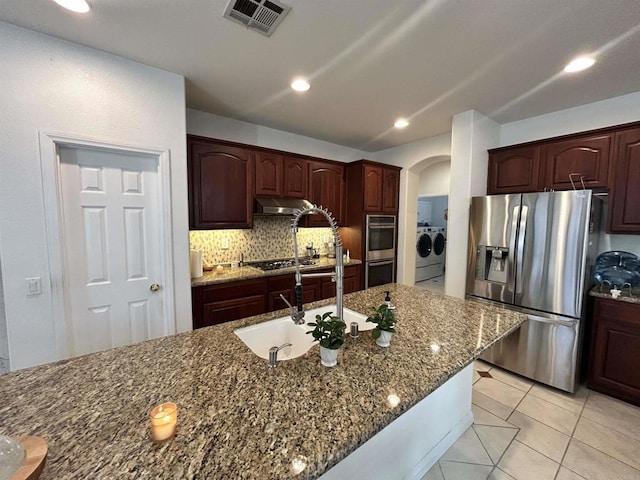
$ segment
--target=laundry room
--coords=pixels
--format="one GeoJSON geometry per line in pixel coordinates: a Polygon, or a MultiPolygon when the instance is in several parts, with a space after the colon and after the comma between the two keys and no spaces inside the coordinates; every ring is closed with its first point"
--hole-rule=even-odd
{"type": "Polygon", "coordinates": [[[450,161],[445,161],[429,166],[420,173],[417,203],[416,269],[415,278],[416,286],[438,291],[444,290],[448,204],[448,191],[450,168],[450,161]]]}

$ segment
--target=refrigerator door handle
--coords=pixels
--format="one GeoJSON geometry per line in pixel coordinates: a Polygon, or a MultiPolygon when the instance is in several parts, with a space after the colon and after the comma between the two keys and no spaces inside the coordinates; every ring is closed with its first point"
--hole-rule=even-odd
{"type": "Polygon", "coordinates": [[[515,272],[516,278],[515,277],[516,285],[516,294],[521,294],[523,291],[523,287],[522,283],[524,266],[523,267],[526,230],[527,224],[528,206],[524,205],[523,204],[518,229],[518,239],[517,243],[515,272]]]}
{"type": "Polygon", "coordinates": [[[571,321],[560,320],[551,318],[543,317],[535,315],[528,314],[527,316],[528,320],[537,322],[563,326],[572,327],[576,324],[577,320],[571,321]]]}
{"type": "Polygon", "coordinates": [[[511,292],[515,292],[516,280],[515,274],[516,258],[515,251],[516,253],[517,228],[520,211],[520,205],[513,207],[511,222],[512,222],[511,229],[511,233],[509,241],[508,266],[508,288],[511,292]]]}

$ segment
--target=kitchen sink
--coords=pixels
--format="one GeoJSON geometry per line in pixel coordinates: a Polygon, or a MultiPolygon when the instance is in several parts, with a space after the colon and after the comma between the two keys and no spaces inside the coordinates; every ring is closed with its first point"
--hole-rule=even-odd
{"type": "Polygon", "coordinates": [[[312,336],[305,333],[312,328],[305,325],[296,325],[289,316],[234,330],[234,333],[258,356],[265,359],[269,359],[269,349],[274,346],[280,346],[290,342],[292,346],[283,348],[278,354],[278,360],[285,360],[298,357],[304,354],[314,345],[312,336]]]}
{"type": "MultiPolygon", "coordinates": [[[[291,359],[301,356],[316,344],[311,335],[305,332],[312,330],[308,323],[315,321],[316,314],[322,315],[328,312],[336,313],[336,304],[305,311],[305,324],[297,325],[292,321],[290,316],[283,317],[242,328],[233,331],[252,352],[261,358],[269,359],[269,348],[289,343],[293,345],[284,348],[278,352],[278,361],[291,359]]],[[[346,334],[348,335],[350,328],[350,323],[357,322],[360,331],[371,330],[376,326],[372,323],[366,323],[367,316],[346,308],[343,309],[344,320],[347,325],[346,334]]]]}

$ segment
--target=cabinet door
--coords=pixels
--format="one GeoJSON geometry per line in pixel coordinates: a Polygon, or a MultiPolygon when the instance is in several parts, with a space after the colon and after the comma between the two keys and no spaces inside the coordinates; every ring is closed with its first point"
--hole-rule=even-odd
{"type": "MultiPolygon", "coordinates": [[[[309,163],[309,187],[310,201],[318,206],[322,206],[330,211],[334,216],[339,225],[343,224],[344,184],[344,166],[336,164],[313,161],[309,163]]],[[[323,215],[309,215],[307,221],[307,226],[328,226],[327,222],[323,215]]]]}
{"type": "Polygon", "coordinates": [[[370,213],[378,213],[382,211],[383,207],[383,168],[365,164],[363,169],[364,179],[364,204],[363,202],[364,211],[370,213]]]}
{"type": "Polygon", "coordinates": [[[610,204],[609,208],[610,218],[610,231],[614,233],[640,233],[640,128],[618,132],[615,137],[614,158],[615,172],[612,184],[610,204]]]}
{"type": "Polygon", "coordinates": [[[281,196],[283,192],[283,160],[282,156],[260,152],[255,152],[255,195],[281,196]]]}
{"type": "Polygon", "coordinates": [[[293,198],[307,198],[308,172],[308,163],[306,160],[292,157],[284,157],[284,175],[283,196],[293,198]]]}
{"type": "MultiPolygon", "coordinates": [[[[361,276],[360,274],[361,270],[359,265],[344,267],[343,293],[346,294],[361,290],[361,276]]],[[[322,298],[324,299],[336,296],[336,288],[335,283],[329,278],[323,278],[322,285],[322,298]]]]}
{"type": "Polygon", "coordinates": [[[588,386],[593,389],[620,399],[640,405],[640,371],[637,367],[640,363],[640,305],[611,300],[596,299],[594,315],[592,343],[592,354],[590,358],[588,386]]]}
{"type": "Polygon", "coordinates": [[[384,169],[383,172],[384,179],[383,190],[383,204],[382,209],[383,213],[394,214],[398,214],[400,174],[397,170],[384,169]]]}
{"type": "Polygon", "coordinates": [[[538,191],[538,182],[540,163],[540,147],[536,146],[526,146],[490,153],[489,158],[489,164],[487,194],[504,194],[509,193],[532,192],[538,191]]]}
{"type": "Polygon", "coordinates": [[[595,136],[553,142],[542,146],[541,155],[541,164],[542,168],[540,185],[548,189],[559,190],[572,190],[574,184],[576,189],[582,189],[581,176],[587,189],[608,187],[608,180],[611,142],[612,134],[604,134],[595,136]]]}
{"type": "MultiPolygon", "coordinates": [[[[286,304],[279,295],[282,294],[291,304],[295,306],[295,278],[293,274],[286,274],[270,278],[268,279],[267,308],[268,312],[288,308],[286,304]]],[[[320,290],[321,278],[302,278],[303,292],[303,304],[310,303],[321,299],[320,290]]]]}
{"type": "Polygon", "coordinates": [[[190,229],[247,228],[252,228],[254,171],[253,155],[250,150],[218,144],[201,139],[188,138],[188,165],[190,212],[190,229]]]}
{"type": "Polygon", "coordinates": [[[241,298],[204,304],[203,318],[204,322],[202,325],[194,326],[194,328],[199,328],[222,323],[264,313],[264,295],[255,295],[241,298]]]}

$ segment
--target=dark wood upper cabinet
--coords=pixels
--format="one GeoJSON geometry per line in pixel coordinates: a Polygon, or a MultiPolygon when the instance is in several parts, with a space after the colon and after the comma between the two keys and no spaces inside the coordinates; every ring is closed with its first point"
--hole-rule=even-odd
{"type": "Polygon", "coordinates": [[[534,192],[539,190],[538,182],[540,167],[540,146],[525,146],[521,147],[492,150],[489,151],[489,159],[487,193],[490,194],[501,194],[527,192],[534,192]]]}
{"type": "Polygon", "coordinates": [[[256,177],[255,184],[255,195],[282,196],[283,190],[283,171],[284,161],[281,155],[259,152],[255,152],[255,173],[256,177]]]}
{"type": "Polygon", "coordinates": [[[308,174],[307,160],[295,157],[291,157],[279,154],[257,151],[255,154],[255,195],[296,198],[306,198],[307,194],[308,174]]]}
{"type": "Polygon", "coordinates": [[[581,189],[583,182],[586,189],[608,188],[612,133],[600,135],[576,138],[548,143],[541,146],[541,179],[539,186],[548,190],[560,190],[581,189]]]}
{"type": "Polygon", "coordinates": [[[308,196],[307,190],[308,182],[308,160],[292,157],[288,157],[284,156],[284,163],[283,190],[283,197],[298,198],[307,198],[308,196]]]}
{"type": "Polygon", "coordinates": [[[383,171],[383,202],[382,209],[383,213],[396,214],[398,213],[399,205],[399,196],[400,174],[399,170],[386,168],[383,171]]]}
{"type": "Polygon", "coordinates": [[[592,323],[591,346],[589,361],[588,388],[592,389],[640,406],[640,370],[636,367],[640,362],[640,305],[615,300],[596,298],[592,323]]]}
{"type": "MultiPolygon", "coordinates": [[[[309,200],[316,205],[321,206],[329,210],[334,216],[339,226],[344,222],[343,208],[344,209],[344,196],[345,189],[344,170],[344,166],[340,164],[317,161],[309,161],[309,200]]],[[[327,222],[323,215],[308,215],[306,226],[327,226],[327,222]]]]}
{"type": "Polygon", "coordinates": [[[201,137],[187,136],[187,158],[189,189],[190,215],[190,229],[248,228],[252,228],[254,178],[254,167],[253,152],[247,149],[231,146],[201,137]]]}
{"type": "Polygon", "coordinates": [[[347,164],[347,202],[350,209],[347,213],[349,226],[353,222],[358,223],[357,217],[366,214],[398,214],[400,168],[366,160],[361,160],[347,164]]]}
{"type": "Polygon", "coordinates": [[[640,233],[640,127],[617,132],[614,139],[615,165],[613,177],[609,210],[610,214],[610,222],[609,226],[612,233],[640,233]]]}
{"type": "Polygon", "coordinates": [[[383,208],[383,190],[384,186],[383,169],[377,166],[365,164],[363,168],[364,192],[363,190],[364,201],[363,206],[365,211],[370,212],[381,212],[383,208]]]}

